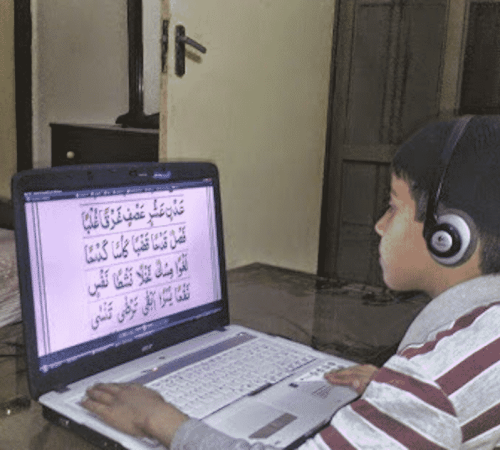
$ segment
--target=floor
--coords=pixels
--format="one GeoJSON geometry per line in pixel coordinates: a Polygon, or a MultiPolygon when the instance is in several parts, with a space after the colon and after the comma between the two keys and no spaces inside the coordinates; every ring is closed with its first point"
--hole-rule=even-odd
{"type": "Polygon", "coordinates": [[[312,275],[257,263],[228,271],[230,315],[231,321],[270,333],[278,334],[297,341],[302,342],[322,351],[343,356],[356,361],[382,365],[389,356],[394,353],[407,328],[415,316],[429,301],[428,297],[417,293],[401,294],[397,295],[385,289],[344,281],[337,281],[325,279],[312,275]]]}

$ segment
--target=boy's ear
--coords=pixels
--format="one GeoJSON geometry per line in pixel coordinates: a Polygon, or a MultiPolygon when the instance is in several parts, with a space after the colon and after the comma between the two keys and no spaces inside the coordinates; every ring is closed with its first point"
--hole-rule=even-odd
{"type": "Polygon", "coordinates": [[[466,262],[472,255],[477,248],[478,240],[478,234],[476,226],[470,216],[463,211],[451,209],[441,210],[433,224],[428,224],[424,229],[424,237],[426,241],[427,247],[432,257],[441,265],[453,267],[459,266],[466,262]]]}

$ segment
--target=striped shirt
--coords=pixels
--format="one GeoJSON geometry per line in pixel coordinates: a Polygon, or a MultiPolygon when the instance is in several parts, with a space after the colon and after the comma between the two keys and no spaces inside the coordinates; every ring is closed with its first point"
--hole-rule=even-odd
{"type": "MultiPolygon", "coordinates": [[[[315,437],[313,441],[304,445],[304,449],[351,449],[356,448],[409,449],[492,449],[500,439],[500,277],[482,277],[452,289],[433,300],[429,306],[436,318],[425,325],[428,337],[419,342],[407,343],[383,366],[360,399],[339,411],[334,417],[331,426],[315,437]],[[461,316],[444,324],[442,316],[450,316],[450,310],[458,311],[462,305],[467,312],[461,316]]],[[[425,324],[415,324],[423,329],[425,324]]],[[[429,318],[428,310],[423,316],[429,318]]]]}

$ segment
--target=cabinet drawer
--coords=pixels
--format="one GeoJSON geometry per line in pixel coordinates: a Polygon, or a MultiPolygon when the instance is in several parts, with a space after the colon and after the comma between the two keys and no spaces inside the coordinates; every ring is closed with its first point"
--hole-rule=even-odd
{"type": "Polygon", "coordinates": [[[158,161],[159,147],[159,135],[158,130],[127,128],[116,126],[56,124],[50,124],[52,141],[52,166],[56,166],[72,164],[86,164],[101,163],[158,161]]]}

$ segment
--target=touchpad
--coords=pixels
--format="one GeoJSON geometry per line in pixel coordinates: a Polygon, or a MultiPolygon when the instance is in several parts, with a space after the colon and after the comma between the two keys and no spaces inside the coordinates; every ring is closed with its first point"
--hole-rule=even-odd
{"type": "Polygon", "coordinates": [[[229,432],[232,436],[236,435],[252,439],[266,439],[282,429],[287,425],[294,421],[297,417],[291,414],[262,403],[258,403],[242,402],[241,407],[234,407],[231,411],[231,417],[224,417],[218,424],[211,420],[206,421],[223,431],[229,432]]]}
{"type": "Polygon", "coordinates": [[[296,416],[288,413],[284,413],[261,428],[251,435],[250,434],[249,438],[254,439],[263,439],[267,438],[271,436],[275,433],[279,431],[287,425],[295,420],[296,416]]]}

